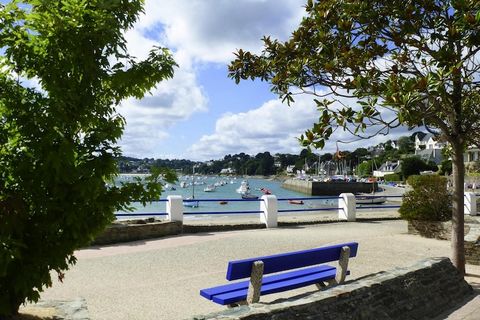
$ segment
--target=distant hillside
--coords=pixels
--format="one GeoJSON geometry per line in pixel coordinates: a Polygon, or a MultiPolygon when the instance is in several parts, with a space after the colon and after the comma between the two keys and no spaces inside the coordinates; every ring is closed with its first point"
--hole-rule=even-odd
{"type": "Polygon", "coordinates": [[[254,156],[243,153],[231,155],[227,155],[222,159],[199,162],[183,159],[159,159],[149,158],[139,159],[131,157],[120,157],[118,160],[119,169],[121,173],[148,173],[152,166],[167,167],[184,174],[191,174],[195,165],[195,173],[206,174],[216,174],[225,173],[255,175],[271,175],[281,173],[286,171],[288,167],[298,170],[305,170],[310,172],[314,172],[318,163],[338,162],[342,162],[344,166],[351,170],[366,160],[372,160],[378,165],[387,160],[397,160],[408,154],[412,154],[414,150],[414,143],[415,135],[424,134],[420,132],[416,132],[409,136],[401,137],[397,140],[389,140],[383,143],[365,148],[358,148],[353,151],[345,151],[341,150],[334,154],[328,153],[316,154],[304,149],[298,155],[288,154],[278,154],[272,155],[268,152],[259,153],[254,156]]]}

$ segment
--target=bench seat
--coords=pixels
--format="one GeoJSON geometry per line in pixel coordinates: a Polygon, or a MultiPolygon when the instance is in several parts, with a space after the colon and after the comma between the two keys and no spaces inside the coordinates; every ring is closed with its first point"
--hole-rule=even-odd
{"type": "MultiPolygon", "coordinates": [[[[336,274],[336,267],[328,265],[317,266],[269,276],[264,276],[262,280],[261,295],[276,293],[298,288],[334,279],[336,274]]],[[[219,304],[224,305],[231,304],[245,300],[248,294],[249,280],[200,290],[200,295],[219,304]]]]}
{"type": "Polygon", "coordinates": [[[357,256],[358,243],[352,242],[340,244],[298,251],[238,260],[228,261],[226,280],[231,281],[249,278],[249,280],[232,283],[200,290],[200,296],[222,305],[249,304],[259,302],[260,296],[275,293],[286,291],[314,284],[321,290],[326,287],[331,287],[343,283],[347,274],[349,274],[348,267],[349,258],[357,256]],[[338,267],[324,264],[338,260],[338,267]]]}

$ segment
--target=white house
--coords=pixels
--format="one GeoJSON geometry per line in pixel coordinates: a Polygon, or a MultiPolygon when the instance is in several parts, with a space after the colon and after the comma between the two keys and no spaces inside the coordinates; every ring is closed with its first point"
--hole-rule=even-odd
{"type": "Polygon", "coordinates": [[[220,171],[220,174],[235,174],[235,170],[230,167],[229,168],[225,168],[220,171]]]}
{"type": "Polygon", "coordinates": [[[473,162],[480,161],[480,150],[478,147],[470,146],[470,148],[469,146],[464,154],[464,161],[465,163],[469,163],[473,162]]]}
{"type": "Polygon", "coordinates": [[[439,165],[443,159],[442,150],[448,143],[437,141],[432,133],[426,133],[418,132],[415,136],[415,155],[419,156],[425,161],[432,161],[439,165]]]}
{"type": "MultiPolygon", "coordinates": [[[[433,135],[429,133],[427,134],[420,132],[415,135],[415,154],[419,156],[426,161],[431,160],[438,164],[443,160],[442,151],[443,148],[448,145],[446,142],[442,142],[436,141],[433,135]]],[[[469,146],[464,154],[464,162],[466,165],[480,161],[480,148],[473,146],[469,146]]]]}
{"type": "Polygon", "coordinates": [[[401,162],[399,161],[387,161],[387,162],[381,165],[379,169],[373,171],[373,176],[378,178],[382,178],[386,175],[390,174],[399,173],[401,169],[401,162]]]}
{"type": "Polygon", "coordinates": [[[295,166],[294,165],[290,165],[286,167],[286,172],[289,173],[294,173],[295,169],[295,166]]]}
{"type": "Polygon", "coordinates": [[[417,133],[415,137],[415,150],[423,150],[430,149],[428,150],[437,149],[441,149],[446,146],[446,143],[444,142],[437,141],[434,136],[430,133],[425,134],[423,133],[417,133]]]}

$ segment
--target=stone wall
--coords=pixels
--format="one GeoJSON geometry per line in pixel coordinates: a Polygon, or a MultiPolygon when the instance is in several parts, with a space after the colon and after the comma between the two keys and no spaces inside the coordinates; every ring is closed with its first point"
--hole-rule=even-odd
{"type": "Polygon", "coordinates": [[[22,305],[19,310],[20,316],[18,317],[14,317],[14,319],[37,320],[43,319],[68,320],[88,320],[90,319],[86,301],[82,298],[78,298],[74,300],[66,300],[61,301],[57,300],[51,301],[40,301],[34,304],[22,305]]]}
{"type": "Polygon", "coordinates": [[[410,234],[419,235],[428,238],[432,238],[442,240],[451,240],[451,221],[442,222],[432,221],[426,221],[414,220],[412,221],[408,221],[408,233],[410,234]]]}
{"type": "Polygon", "coordinates": [[[456,305],[460,302],[473,295],[473,290],[463,279],[448,258],[434,258],[421,261],[413,266],[406,268],[399,268],[386,272],[375,274],[326,290],[289,299],[284,299],[267,304],[257,304],[233,308],[225,311],[192,318],[205,320],[220,319],[273,319],[277,320],[304,319],[402,319],[430,319],[456,305]]]}
{"type": "MultiPolygon", "coordinates": [[[[480,265],[480,217],[475,217],[465,216],[465,243],[465,258],[467,264],[480,265]]],[[[451,221],[443,222],[421,221],[408,221],[408,233],[410,234],[419,235],[425,237],[451,241],[451,221]]]]}
{"type": "Polygon", "coordinates": [[[480,218],[478,217],[468,219],[470,228],[469,232],[465,235],[465,256],[467,264],[480,265],[480,218]],[[478,223],[471,223],[472,220],[478,223]]]}
{"type": "MultiPolygon", "coordinates": [[[[337,196],[342,193],[368,193],[372,192],[372,183],[356,182],[345,182],[341,181],[323,182],[308,181],[304,180],[292,179],[287,179],[282,185],[283,188],[303,193],[308,195],[319,196],[337,196]]],[[[375,191],[378,191],[378,184],[374,182],[375,191]]]]}
{"type": "Polygon", "coordinates": [[[467,264],[480,265],[480,239],[478,240],[469,242],[465,241],[465,256],[467,264]]]}
{"type": "Polygon", "coordinates": [[[107,227],[104,232],[97,237],[92,244],[97,245],[109,244],[121,242],[125,242],[153,238],[157,238],[170,235],[182,234],[182,222],[163,222],[146,219],[148,220],[142,220],[130,221],[130,223],[115,223],[107,227]]]}

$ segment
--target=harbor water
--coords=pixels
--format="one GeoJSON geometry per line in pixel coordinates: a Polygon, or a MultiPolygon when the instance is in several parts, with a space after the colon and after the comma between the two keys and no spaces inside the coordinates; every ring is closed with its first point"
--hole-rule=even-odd
{"type": "MultiPolygon", "coordinates": [[[[240,186],[242,181],[247,180],[250,188],[251,194],[261,197],[264,193],[261,189],[267,189],[273,195],[279,199],[286,198],[307,198],[309,197],[301,193],[285,189],[281,187],[281,182],[273,179],[251,178],[246,179],[240,177],[236,178],[212,176],[196,176],[193,178],[190,176],[182,176],[176,184],[169,184],[162,194],[160,199],[165,199],[170,195],[179,195],[186,199],[194,196],[195,199],[218,199],[218,201],[200,202],[198,208],[184,207],[184,213],[200,213],[197,215],[186,215],[184,219],[199,219],[215,214],[202,214],[205,212],[222,212],[255,211],[259,210],[260,205],[259,201],[228,201],[228,199],[241,199],[241,195],[236,191],[240,186]],[[204,189],[208,186],[216,183],[218,185],[213,192],[205,192],[204,189]],[[219,204],[222,199],[227,199],[227,204],[219,204]],[[180,187],[183,183],[187,187],[180,187]]],[[[295,204],[291,204],[287,201],[278,201],[278,206],[279,210],[298,209],[331,208],[338,206],[338,199],[317,199],[307,200],[303,200],[303,205],[295,204]]],[[[152,217],[157,213],[166,213],[166,202],[159,201],[148,204],[144,207],[141,203],[133,203],[132,206],[136,209],[131,213],[152,213],[152,217]]],[[[121,175],[119,181],[127,181],[133,177],[121,175]]],[[[130,219],[133,217],[120,217],[117,219],[130,219]]],[[[129,212],[119,212],[118,213],[124,214],[129,212]]],[[[141,217],[148,218],[148,215],[141,217]]]]}

